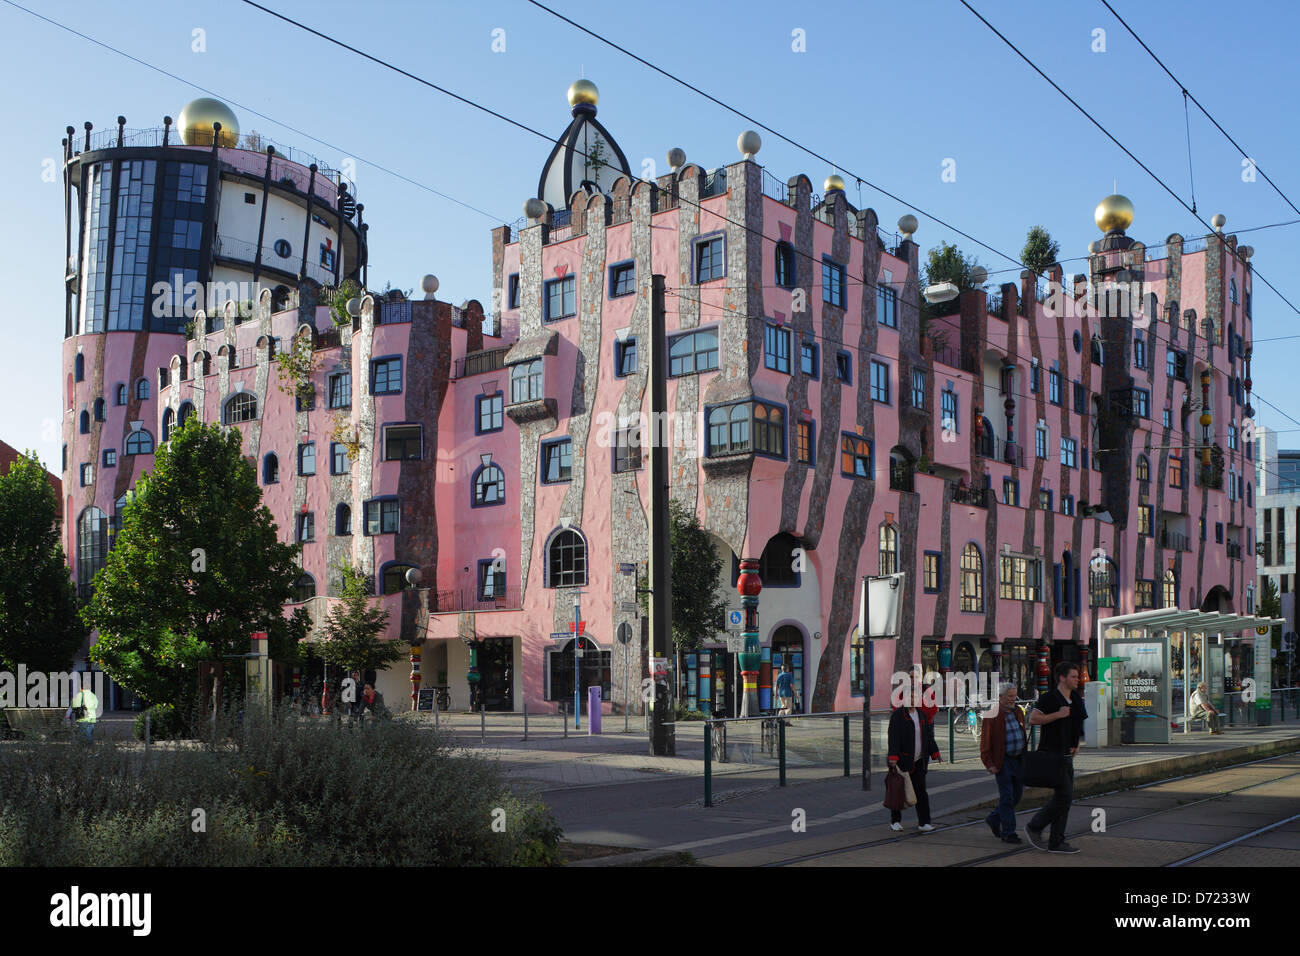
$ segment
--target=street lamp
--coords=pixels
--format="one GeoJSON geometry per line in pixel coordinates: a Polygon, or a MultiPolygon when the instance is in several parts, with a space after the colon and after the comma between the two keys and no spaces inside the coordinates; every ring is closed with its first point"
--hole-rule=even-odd
{"type": "Polygon", "coordinates": [[[581,693],[580,676],[580,663],[582,655],[581,640],[581,610],[580,603],[581,591],[573,591],[574,603],[573,627],[574,633],[574,707],[575,729],[580,729],[580,697],[581,693]]]}
{"type": "Polygon", "coordinates": [[[954,283],[946,281],[928,286],[923,290],[923,295],[927,302],[933,304],[949,301],[957,297],[960,291],[954,283]]]}

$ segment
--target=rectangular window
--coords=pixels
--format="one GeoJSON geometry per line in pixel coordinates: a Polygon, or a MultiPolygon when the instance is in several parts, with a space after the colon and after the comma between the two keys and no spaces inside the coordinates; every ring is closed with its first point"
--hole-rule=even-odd
{"type": "Polygon", "coordinates": [[[639,426],[632,426],[627,428],[618,429],[614,434],[614,450],[613,469],[615,473],[621,473],[637,470],[642,467],[641,441],[639,426]]]}
{"type": "Polygon", "coordinates": [[[371,393],[377,395],[402,393],[402,362],[401,358],[374,359],[371,363],[371,393]]]}
{"type": "Polygon", "coordinates": [[[507,309],[517,309],[519,306],[519,288],[520,278],[519,273],[513,273],[508,276],[507,283],[507,309]]]}
{"type": "Polygon", "coordinates": [[[1132,392],[1133,400],[1133,412],[1135,416],[1144,419],[1149,418],[1150,395],[1149,390],[1135,388],[1132,392]]]}
{"type": "Polygon", "coordinates": [[[718,370],[718,329],[707,329],[687,333],[670,338],[668,342],[669,374],[673,376],[718,370]]]}
{"type": "Polygon", "coordinates": [[[1022,556],[1004,554],[1000,555],[1000,598],[1023,601],[1042,601],[1042,566],[1040,560],[1022,556]]]}
{"type": "Polygon", "coordinates": [[[397,533],[399,529],[399,519],[400,511],[398,499],[380,499],[364,502],[364,511],[367,535],[397,533]]]}
{"type": "Polygon", "coordinates": [[[1235,424],[1229,424],[1227,428],[1228,442],[1228,446],[1230,450],[1237,450],[1238,446],[1237,430],[1235,424]]]}
{"type": "Polygon", "coordinates": [[[297,542],[302,543],[314,541],[314,512],[307,512],[298,514],[297,519],[297,542]]]}
{"type": "Polygon", "coordinates": [[[742,454],[750,451],[785,458],[784,411],[782,407],[759,402],[714,406],[707,414],[708,432],[706,453],[708,457],[742,454]]]}
{"type": "Polygon", "coordinates": [[[1061,438],[1060,443],[1060,463],[1072,468],[1077,467],[1076,458],[1077,440],[1068,438],[1061,438]]]}
{"type": "Polygon", "coordinates": [[[1142,536],[1153,537],[1154,513],[1154,506],[1147,504],[1140,504],[1138,507],[1138,534],[1142,536]]]}
{"type": "Polygon", "coordinates": [[[958,396],[954,391],[946,389],[941,394],[941,428],[946,431],[950,431],[954,433],[959,433],[958,420],[958,396]]]}
{"type": "Polygon", "coordinates": [[[570,481],[572,477],[572,440],[567,438],[547,442],[543,442],[541,459],[542,465],[542,472],[541,481],[545,484],[570,481]]]}
{"type": "Polygon", "coordinates": [[[790,351],[791,333],[789,329],[769,324],[765,328],[765,367],[788,375],[790,371],[790,351]]]}
{"type": "Polygon", "coordinates": [[[631,337],[621,341],[616,340],[614,344],[614,354],[615,376],[619,378],[626,377],[636,373],[638,369],[637,342],[636,337],[631,337]]]}
{"type": "Polygon", "coordinates": [[[1073,495],[1063,495],[1061,501],[1061,513],[1064,515],[1073,516],[1075,513],[1075,499],[1073,495]]]}
{"type": "Polygon", "coordinates": [[[824,302],[842,308],[846,307],[845,284],[845,267],[823,256],[822,265],[822,289],[824,302]]]}
{"type": "Polygon", "coordinates": [[[1185,479],[1183,461],[1181,455],[1175,452],[1171,452],[1168,460],[1169,482],[1170,487],[1180,489],[1184,487],[1185,479]]]}
{"type": "Polygon", "coordinates": [[[313,441],[312,443],[306,443],[298,445],[298,471],[299,475],[314,475],[316,471],[315,446],[313,441]]]}
{"type": "Polygon", "coordinates": [[[1055,370],[1049,370],[1049,401],[1054,405],[1059,406],[1063,403],[1061,394],[1062,380],[1060,373],[1055,370]]]}
{"type": "Polygon", "coordinates": [[[504,396],[499,392],[493,395],[481,395],[476,398],[476,433],[481,434],[503,430],[503,418],[504,396]]]}
{"type": "Polygon", "coordinates": [[[1035,428],[1036,456],[1041,459],[1047,459],[1049,456],[1048,450],[1049,444],[1049,429],[1043,425],[1035,428]]]}
{"type": "Polygon", "coordinates": [[[846,433],[842,435],[841,464],[842,474],[852,477],[874,479],[873,463],[873,450],[869,441],[856,435],[846,433]]]}
{"type": "Polygon", "coordinates": [[[795,427],[796,449],[796,460],[801,463],[814,465],[814,426],[812,422],[801,422],[796,423],[795,427]]]}
{"type": "Polygon", "coordinates": [[[723,277],[725,273],[725,261],[723,253],[723,236],[715,236],[704,240],[697,241],[694,248],[696,259],[696,271],[695,282],[700,283],[723,277]]]}
{"type": "Polygon", "coordinates": [[[1133,363],[1136,369],[1146,369],[1146,344],[1141,332],[1135,334],[1133,353],[1133,363]]]}
{"type": "Polygon", "coordinates": [[[852,385],[852,363],[850,354],[845,351],[838,351],[836,357],[836,370],[838,379],[843,383],[848,385],[852,385]]]}
{"type": "Polygon", "coordinates": [[[923,585],[925,593],[938,593],[941,589],[941,553],[928,551],[923,554],[923,585]]]}
{"type": "Polygon", "coordinates": [[[1077,414],[1084,414],[1086,410],[1086,391],[1081,383],[1075,382],[1073,386],[1074,412],[1077,414]]]}
{"type": "Polygon", "coordinates": [[[553,321],[570,317],[576,314],[576,276],[570,275],[563,278],[552,280],[544,283],[545,321],[553,321]]]}
{"type": "Polygon", "coordinates": [[[1141,609],[1154,609],[1154,580],[1143,580],[1139,579],[1136,583],[1135,604],[1136,608],[1141,609]]]}
{"type": "Polygon", "coordinates": [[[93,484],[93,465],[88,463],[83,463],[80,468],[80,483],[83,488],[93,484]]]}
{"type": "Polygon", "coordinates": [[[478,600],[483,601],[492,601],[505,596],[506,590],[506,571],[504,561],[494,559],[478,560],[478,600]]]}
{"type": "Polygon", "coordinates": [[[1162,411],[1162,426],[1166,428],[1172,428],[1172,410],[1167,408],[1162,411]]]}
{"type": "Polygon", "coordinates": [[[1053,494],[1051,490],[1047,489],[1039,489],[1038,496],[1039,508],[1044,511],[1049,512],[1053,511],[1053,494]]]}
{"type": "Polygon", "coordinates": [[[327,376],[327,400],[329,409],[349,408],[351,404],[351,371],[346,371],[327,376]]]}
{"type": "Polygon", "coordinates": [[[887,364],[871,360],[871,396],[873,400],[887,404],[890,400],[890,391],[889,368],[887,364]]]}
{"type": "Polygon", "coordinates": [[[803,374],[815,380],[819,378],[819,345],[814,342],[801,342],[800,347],[800,369],[803,374]]]}
{"type": "Polygon", "coordinates": [[[912,407],[925,410],[928,406],[927,398],[928,390],[925,370],[913,368],[911,372],[912,381],[911,400],[912,407]]]}
{"type": "Polygon", "coordinates": [[[340,475],[349,473],[350,469],[350,465],[347,453],[347,447],[340,443],[332,442],[330,447],[331,453],[331,466],[330,473],[334,475],[340,475]]]}
{"type": "Polygon", "coordinates": [[[540,400],[543,396],[543,365],[541,357],[529,362],[525,362],[511,366],[511,404],[519,404],[524,402],[540,400]]]}
{"type": "Polygon", "coordinates": [[[897,329],[898,325],[898,298],[897,291],[882,284],[877,287],[877,321],[879,325],[897,329]]]}
{"type": "Polygon", "coordinates": [[[390,425],[384,427],[384,460],[421,460],[423,456],[422,451],[422,426],[418,424],[390,425]]]}
{"type": "Polygon", "coordinates": [[[117,454],[116,449],[109,448],[104,450],[103,455],[103,468],[115,467],[117,458],[117,454]]]}
{"type": "Polygon", "coordinates": [[[1030,389],[1032,393],[1038,393],[1041,387],[1040,376],[1040,367],[1036,364],[1032,364],[1030,372],[1030,389]]]}
{"type": "Polygon", "coordinates": [[[1003,478],[1003,503],[1007,505],[1019,506],[1020,502],[1019,495],[1019,482],[1010,478],[1003,478]]]}
{"type": "Polygon", "coordinates": [[[617,264],[610,267],[610,297],[616,297],[629,295],[635,292],[635,264],[630,262],[617,264]]]}

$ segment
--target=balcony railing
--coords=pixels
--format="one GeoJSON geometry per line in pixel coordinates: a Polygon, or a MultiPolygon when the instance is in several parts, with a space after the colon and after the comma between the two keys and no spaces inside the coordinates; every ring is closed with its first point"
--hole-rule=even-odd
{"type": "Polygon", "coordinates": [[[706,174],[700,190],[700,199],[703,199],[723,194],[727,191],[727,172],[725,167],[719,167],[706,174]]]}
{"type": "Polygon", "coordinates": [[[477,591],[460,589],[442,590],[429,593],[430,613],[449,613],[473,611],[514,610],[522,608],[523,590],[519,587],[500,589],[494,597],[481,597],[477,591]]]}
{"type": "Polygon", "coordinates": [[[1001,294],[989,294],[987,297],[987,312],[992,315],[1002,317],[1003,306],[1001,294]]]}
{"type": "Polygon", "coordinates": [[[1191,552],[1191,546],[1189,538],[1183,533],[1161,528],[1160,543],[1162,548],[1180,551],[1191,552]]]}
{"type": "Polygon", "coordinates": [[[981,438],[979,445],[979,454],[988,459],[1024,467],[1024,452],[1023,447],[1017,443],[1007,441],[999,437],[985,433],[981,438]]]}
{"type": "Polygon", "coordinates": [[[910,463],[891,459],[889,471],[889,486],[891,490],[910,493],[914,491],[914,466],[910,463]]]}
{"type": "Polygon", "coordinates": [[[401,299],[393,300],[380,300],[375,303],[376,309],[375,325],[380,325],[406,323],[412,322],[412,304],[409,300],[401,299]]]}
{"type": "Polygon", "coordinates": [[[1230,541],[1226,543],[1226,552],[1228,557],[1234,559],[1242,559],[1242,548],[1240,544],[1235,542],[1230,541]]]}
{"type": "Polygon", "coordinates": [[[962,354],[958,348],[945,344],[932,344],[931,351],[933,361],[973,374],[977,373],[974,360],[970,357],[962,354]]]}
{"type": "Polygon", "coordinates": [[[964,504],[984,508],[988,507],[989,488],[971,488],[961,484],[950,483],[952,488],[952,502],[956,504],[964,504]]]}
{"type": "Polygon", "coordinates": [[[503,369],[505,355],[509,351],[508,347],[473,352],[455,361],[452,378],[457,379],[503,369]]]}

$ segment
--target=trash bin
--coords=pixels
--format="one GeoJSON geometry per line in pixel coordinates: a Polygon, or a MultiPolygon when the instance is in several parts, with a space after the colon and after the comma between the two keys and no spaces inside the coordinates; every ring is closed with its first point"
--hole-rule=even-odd
{"type": "Polygon", "coordinates": [[[1121,718],[1121,742],[1124,744],[1131,744],[1135,743],[1136,713],[1132,712],[1125,712],[1121,718]]]}

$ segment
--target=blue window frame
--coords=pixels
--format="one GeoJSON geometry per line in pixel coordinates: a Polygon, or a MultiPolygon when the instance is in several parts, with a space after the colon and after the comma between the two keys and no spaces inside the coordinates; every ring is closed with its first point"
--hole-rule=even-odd
{"type": "Polygon", "coordinates": [[[123,452],[126,455],[154,454],[154,441],[152,435],[146,430],[142,429],[130,433],[125,440],[123,452]]]}
{"type": "Polygon", "coordinates": [[[398,532],[400,525],[400,509],[399,500],[395,497],[368,500],[364,503],[365,535],[369,536],[374,535],[398,532]]]}
{"type": "Polygon", "coordinates": [[[795,250],[790,243],[783,241],[777,243],[775,249],[775,274],[776,284],[780,287],[788,289],[795,288],[797,275],[795,250]]]}
{"type": "Polygon", "coordinates": [[[675,376],[717,370],[718,366],[718,332],[717,328],[694,331],[673,337],[668,340],[669,370],[670,376],[675,376]]]}
{"type": "Polygon", "coordinates": [[[1135,334],[1133,350],[1133,363],[1136,369],[1146,369],[1146,344],[1141,331],[1137,331],[1135,334]]]}
{"type": "Polygon", "coordinates": [[[636,290],[635,283],[635,262],[630,260],[611,265],[609,269],[610,278],[609,285],[609,295],[614,298],[633,294],[636,290]]]}
{"type": "Polygon", "coordinates": [[[786,459],[785,410],[783,406],[754,401],[716,406],[706,409],[706,421],[708,426],[706,456],[713,457],[740,454],[751,452],[770,457],[786,459]]]}
{"type": "Polygon", "coordinates": [[[471,476],[472,495],[471,500],[471,507],[484,507],[505,504],[505,482],[503,470],[493,462],[479,466],[471,476]]]}
{"type": "Polygon", "coordinates": [[[1133,412],[1136,417],[1144,418],[1149,418],[1150,394],[1148,390],[1142,389],[1133,389],[1133,412]]]}
{"type": "Polygon", "coordinates": [[[790,370],[790,353],[791,333],[789,329],[767,323],[765,327],[765,368],[788,374],[790,370]]]}
{"type": "Polygon", "coordinates": [[[941,418],[940,425],[943,430],[950,430],[954,433],[960,434],[958,415],[959,404],[957,393],[951,389],[944,389],[941,393],[941,418]]]}
{"type": "Polygon", "coordinates": [[[545,321],[554,321],[570,317],[576,314],[576,278],[573,274],[544,283],[545,321]]]}
{"type": "Polygon", "coordinates": [[[335,531],[335,536],[350,536],[352,532],[351,529],[351,510],[349,505],[345,503],[341,503],[336,506],[335,531]]]}
{"type": "Polygon", "coordinates": [[[74,362],[74,381],[79,382],[84,381],[85,361],[83,353],[77,353],[74,362]]]}
{"type": "Polygon", "coordinates": [[[314,541],[314,512],[304,512],[298,514],[296,523],[297,529],[297,540],[300,544],[314,541]]]}
{"type": "Polygon", "coordinates": [[[128,404],[128,390],[126,385],[119,383],[116,387],[115,394],[116,398],[115,403],[119,406],[124,406],[128,404]]]}
{"type": "Polygon", "coordinates": [[[884,285],[877,285],[877,324],[887,327],[897,329],[898,325],[898,298],[896,290],[884,285]]]}
{"type": "Polygon", "coordinates": [[[567,438],[543,441],[541,447],[541,483],[546,484],[567,482],[572,480],[572,439],[567,438]]]}
{"type": "Polygon", "coordinates": [[[849,352],[841,350],[836,353],[836,371],[837,377],[842,383],[852,386],[852,359],[849,352]]]}
{"type": "Polygon", "coordinates": [[[871,360],[871,396],[873,400],[886,404],[890,403],[890,391],[889,368],[887,364],[871,360]]]}
{"type": "Polygon", "coordinates": [[[476,407],[475,434],[483,434],[503,430],[503,419],[504,397],[502,391],[489,395],[481,395],[476,397],[476,407]]]}
{"type": "Polygon", "coordinates": [[[872,442],[854,433],[842,431],[841,454],[841,473],[850,477],[874,479],[874,451],[872,442]]]}
{"type": "Polygon", "coordinates": [[[811,420],[795,422],[795,456],[797,461],[811,466],[815,466],[816,443],[815,422],[811,420]]]}
{"type": "Polygon", "coordinates": [[[1060,438],[1060,464],[1073,468],[1077,467],[1076,460],[1077,442],[1074,438],[1060,438]]]}
{"type": "Polygon", "coordinates": [[[815,342],[803,341],[800,345],[800,369],[803,374],[814,380],[819,379],[819,345],[815,342]]]}
{"type": "Polygon", "coordinates": [[[150,386],[147,378],[142,378],[138,380],[136,387],[136,398],[140,400],[147,400],[150,395],[150,386]]]}
{"type": "Polygon", "coordinates": [[[519,307],[519,273],[516,272],[509,275],[507,279],[507,303],[506,308],[511,309],[515,309],[519,307]]]}
{"type": "Polygon", "coordinates": [[[845,276],[845,267],[831,259],[823,256],[822,265],[822,280],[823,302],[842,308],[846,307],[845,276]]]}
{"type": "Polygon", "coordinates": [[[340,475],[349,473],[350,467],[346,446],[337,442],[331,442],[330,450],[331,452],[331,464],[330,473],[334,475],[340,475]]]}
{"type": "Polygon", "coordinates": [[[1060,406],[1062,403],[1062,378],[1060,372],[1053,370],[1049,370],[1049,400],[1053,405],[1060,406]]]}
{"type": "Polygon", "coordinates": [[[117,459],[117,453],[116,449],[108,448],[103,451],[103,460],[102,467],[106,468],[115,467],[117,459]]]}
{"type": "Polygon", "coordinates": [[[330,409],[347,408],[351,407],[351,371],[344,371],[327,376],[327,404],[330,409]]]}
{"type": "Polygon", "coordinates": [[[311,442],[298,445],[298,471],[300,475],[313,475],[316,473],[315,450],[315,446],[314,442],[311,442]]]}
{"type": "Polygon", "coordinates": [[[274,452],[265,454],[263,461],[263,485],[278,483],[279,470],[278,457],[274,452]]]}
{"type": "Polygon", "coordinates": [[[541,357],[529,362],[525,362],[510,366],[511,386],[511,404],[519,404],[525,402],[543,399],[543,363],[541,357]]]}
{"type": "Polygon", "coordinates": [[[723,235],[719,234],[697,239],[693,247],[695,259],[695,282],[700,283],[724,277],[726,273],[723,235]]]}
{"type": "Polygon", "coordinates": [[[1031,366],[1030,387],[1031,393],[1038,393],[1041,387],[1040,376],[1040,368],[1036,363],[1031,366]]]}
{"type": "Polygon", "coordinates": [[[398,394],[402,392],[402,359],[398,357],[386,357],[371,360],[371,393],[376,395],[387,394],[398,394]]]}
{"type": "Polygon", "coordinates": [[[636,373],[638,369],[637,344],[636,336],[632,336],[624,340],[615,340],[614,345],[614,369],[615,377],[620,378],[629,376],[636,373]]]}

